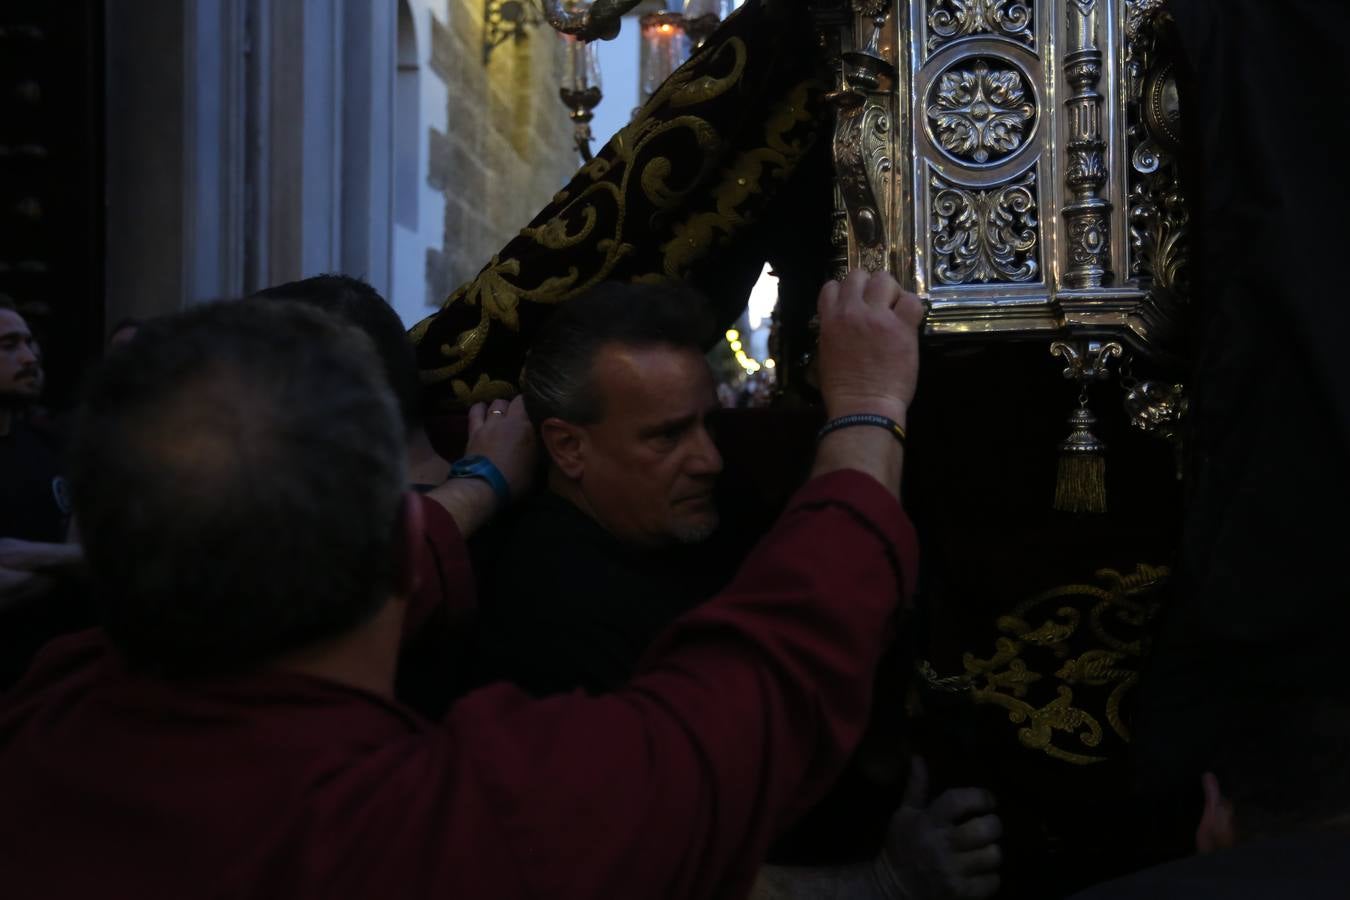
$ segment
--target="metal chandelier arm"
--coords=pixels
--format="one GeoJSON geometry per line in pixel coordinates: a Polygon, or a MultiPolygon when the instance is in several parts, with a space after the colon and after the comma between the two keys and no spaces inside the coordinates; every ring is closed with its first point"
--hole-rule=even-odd
{"type": "Polygon", "coordinates": [[[585,41],[613,39],[619,33],[622,16],[639,4],[640,0],[599,0],[585,5],[583,9],[569,10],[567,0],[542,0],[545,17],[550,26],[557,31],[585,41]]]}

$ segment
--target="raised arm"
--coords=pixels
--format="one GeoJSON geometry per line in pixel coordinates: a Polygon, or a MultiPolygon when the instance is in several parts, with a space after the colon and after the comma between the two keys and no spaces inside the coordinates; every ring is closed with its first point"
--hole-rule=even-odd
{"type": "MultiPolygon", "coordinates": [[[[744,897],[771,839],[788,819],[823,793],[858,741],[868,713],[873,670],[893,627],[893,613],[912,585],[916,552],[911,528],[897,501],[902,445],[888,428],[859,426],[836,430],[823,439],[814,474],[726,591],[670,628],[657,643],[628,690],[602,699],[576,695],[533,702],[505,685],[474,695],[451,712],[450,724],[466,763],[456,795],[463,801],[471,784],[501,841],[523,860],[517,876],[530,896],[744,897]]],[[[821,304],[822,387],[830,416],[865,413],[902,423],[916,380],[919,302],[884,275],[853,274],[843,285],[824,289],[821,304]]]]}

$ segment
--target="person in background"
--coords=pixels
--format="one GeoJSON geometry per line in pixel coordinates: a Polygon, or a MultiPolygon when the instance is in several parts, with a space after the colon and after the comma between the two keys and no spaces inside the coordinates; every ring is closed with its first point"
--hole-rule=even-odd
{"type": "Polygon", "coordinates": [[[1247,707],[1244,716],[1226,725],[1219,750],[1211,760],[1211,769],[1200,777],[1194,829],[1194,856],[1157,866],[1082,892],[1073,900],[1179,900],[1198,896],[1218,900],[1329,900],[1350,894],[1350,706],[1341,698],[1314,693],[1303,696],[1270,698],[1247,707]]]}
{"type": "Polygon", "coordinates": [[[28,413],[40,399],[44,378],[40,349],[25,319],[8,298],[0,297],[0,536],[43,542],[59,542],[65,538],[69,516],[69,508],[60,471],[59,448],[28,422],[28,413]]]}
{"type": "Polygon", "coordinates": [[[44,608],[50,598],[58,595],[68,573],[80,563],[79,545],[68,543],[70,505],[63,472],[61,443],[53,432],[35,422],[31,414],[41,397],[44,380],[41,351],[27,322],[10,299],[0,295],[0,618],[0,691],[20,677],[35,651],[53,634],[64,630],[68,610],[44,608]]]}

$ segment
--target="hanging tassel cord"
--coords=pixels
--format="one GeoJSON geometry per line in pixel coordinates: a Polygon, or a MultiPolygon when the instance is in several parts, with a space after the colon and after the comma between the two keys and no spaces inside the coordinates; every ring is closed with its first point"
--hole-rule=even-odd
{"type": "Polygon", "coordinates": [[[1085,383],[1079,393],[1079,406],[1069,417],[1070,435],[1060,446],[1053,508],[1058,511],[1073,513],[1102,514],[1107,511],[1105,480],[1105,444],[1091,431],[1097,420],[1088,407],[1087,389],[1085,383]]]}

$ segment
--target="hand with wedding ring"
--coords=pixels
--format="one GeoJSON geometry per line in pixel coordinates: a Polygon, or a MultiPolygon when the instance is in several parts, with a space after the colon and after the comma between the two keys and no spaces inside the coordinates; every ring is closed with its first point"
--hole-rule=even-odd
{"type": "Polygon", "coordinates": [[[468,413],[469,435],[465,455],[484,455],[501,471],[508,483],[513,498],[523,496],[530,488],[537,468],[538,452],[535,432],[525,412],[523,398],[519,395],[510,401],[496,399],[489,404],[479,403],[472,406],[468,413]]]}
{"type": "MultiPolygon", "coordinates": [[[[474,404],[468,412],[468,439],[464,456],[484,456],[498,469],[507,483],[511,497],[518,498],[530,489],[537,468],[538,454],[535,432],[524,410],[523,398],[518,396],[512,401],[501,400],[474,404]]],[[[424,495],[429,499],[442,505],[453,517],[463,536],[471,535],[497,512],[500,504],[497,494],[487,481],[476,478],[452,478],[424,495]]]]}

